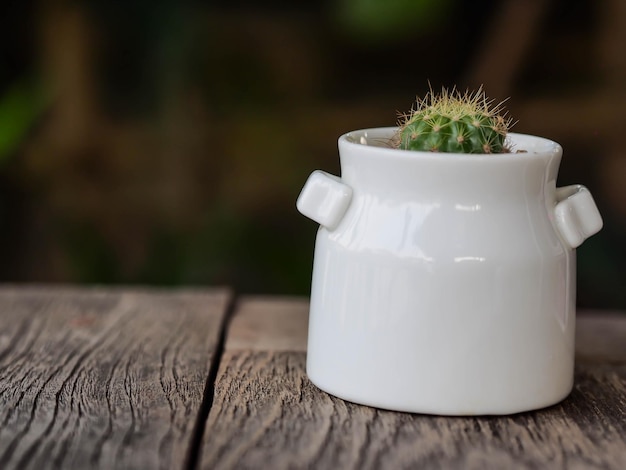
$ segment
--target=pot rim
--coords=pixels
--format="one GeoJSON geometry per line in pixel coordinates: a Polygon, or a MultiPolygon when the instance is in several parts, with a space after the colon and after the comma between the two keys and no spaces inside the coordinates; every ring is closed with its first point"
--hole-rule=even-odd
{"type": "Polygon", "coordinates": [[[399,149],[385,146],[381,140],[390,140],[399,127],[378,127],[354,130],[343,134],[338,138],[338,145],[352,148],[371,155],[375,154],[404,159],[414,159],[418,157],[422,159],[443,160],[461,160],[466,161],[470,160],[482,162],[499,160],[504,161],[527,159],[535,157],[544,158],[562,153],[561,145],[550,139],[529,134],[515,133],[507,133],[506,140],[507,144],[512,147],[512,152],[493,154],[476,154],[416,151],[399,149]],[[379,140],[378,145],[367,143],[368,138],[374,140],[379,140]],[[365,138],[365,143],[361,142],[361,138],[365,138]]]}

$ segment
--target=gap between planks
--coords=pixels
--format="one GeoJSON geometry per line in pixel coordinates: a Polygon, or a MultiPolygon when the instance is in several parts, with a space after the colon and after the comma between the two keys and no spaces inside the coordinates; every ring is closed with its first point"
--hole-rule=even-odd
{"type": "Polygon", "coordinates": [[[187,454],[187,460],[184,468],[188,470],[194,470],[197,468],[205,429],[209,414],[213,405],[215,393],[215,385],[219,368],[225,348],[227,334],[231,320],[237,307],[237,296],[233,293],[228,301],[225,312],[220,325],[218,338],[213,355],[204,389],[203,398],[193,430],[189,450],[187,454]]]}

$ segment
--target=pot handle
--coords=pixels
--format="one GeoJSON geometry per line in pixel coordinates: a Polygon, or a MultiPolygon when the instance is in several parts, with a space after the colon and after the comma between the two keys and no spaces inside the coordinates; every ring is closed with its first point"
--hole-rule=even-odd
{"type": "Polygon", "coordinates": [[[556,189],[557,203],[555,207],[555,220],[559,231],[565,241],[571,248],[575,248],[581,245],[584,240],[598,232],[603,227],[603,221],[591,194],[587,188],[581,185],[571,185],[556,189]]]}
{"type": "Polygon", "coordinates": [[[330,230],[335,229],[338,225],[346,211],[352,199],[352,188],[341,181],[339,177],[332,175],[320,170],[315,170],[308,178],[298,198],[296,205],[297,209],[304,215],[330,230]]]}

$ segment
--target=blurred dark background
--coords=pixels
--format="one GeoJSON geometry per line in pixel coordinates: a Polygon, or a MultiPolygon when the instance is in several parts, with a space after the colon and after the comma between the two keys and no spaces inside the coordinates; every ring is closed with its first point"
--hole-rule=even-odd
{"type": "Polygon", "coordinates": [[[578,249],[578,299],[582,307],[626,308],[626,243],[626,143],[626,3],[622,0],[517,0],[465,2],[461,0],[207,1],[141,0],[2,1],[0,20],[0,282],[136,283],[168,286],[229,284],[244,292],[308,294],[316,225],[295,212],[295,200],[309,172],[318,167],[338,174],[337,136],[357,128],[394,125],[399,111],[405,111],[431,86],[484,87],[496,102],[510,96],[507,107],[518,123],[513,130],[553,138],[566,148],[558,184],[582,183],[590,188],[605,220],[605,228],[578,249]]]}

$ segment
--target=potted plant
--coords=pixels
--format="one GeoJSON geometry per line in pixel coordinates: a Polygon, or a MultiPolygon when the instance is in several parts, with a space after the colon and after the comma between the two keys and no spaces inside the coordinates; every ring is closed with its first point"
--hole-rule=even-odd
{"type": "Polygon", "coordinates": [[[307,366],[308,376],[319,388],[346,400],[392,410],[453,415],[506,414],[544,407],[560,401],[570,392],[573,382],[575,303],[575,248],[603,225],[590,192],[580,184],[557,189],[556,180],[562,153],[561,145],[541,137],[511,133],[503,106],[493,106],[482,91],[461,94],[444,90],[439,94],[429,93],[394,127],[351,131],[338,138],[342,177],[314,170],[296,202],[299,211],[320,224],[316,240],[311,292],[307,366]]]}

